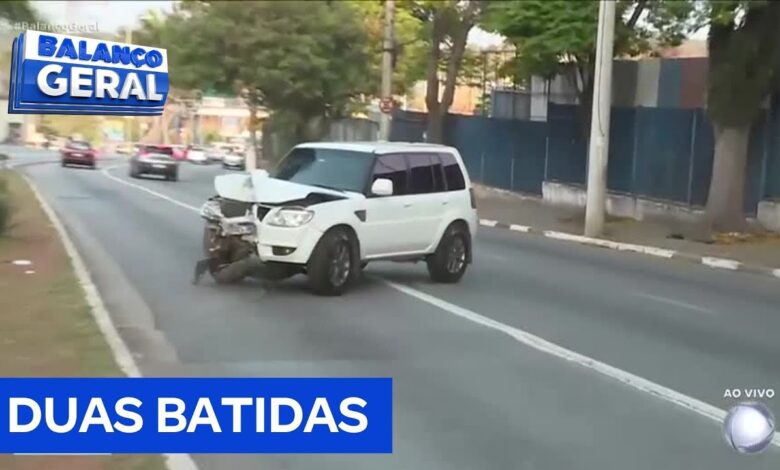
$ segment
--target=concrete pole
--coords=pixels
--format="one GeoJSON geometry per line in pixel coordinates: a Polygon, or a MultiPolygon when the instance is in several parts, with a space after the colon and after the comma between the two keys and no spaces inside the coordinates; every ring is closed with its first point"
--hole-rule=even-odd
{"type": "MultiPolygon", "coordinates": [[[[133,141],[132,136],[133,122],[134,118],[130,116],[126,116],[124,124],[124,140],[127,142],[133,141]]],[[[132,43],[132,28],[128,26],[125,30],[125,43],[130,44],[132,43]]]]}
{"type": "Polygon", "coordinates": [[[614,44],[615,10],[615,2],[611,0],[600,0],[594,84],[588,166],[587,199],[584,234],[591,237],[600,236],[604,228],[606,204],[606,187],[611,101],[612,64],[614,44]]]}
{"type": "MultiPolygon", "coordinates": [[[[383,54],[381,84],[381,99],[392,98],[392,86],[394,39],[394,24],[395,0],[385,0],[383,54]]],[[[391,117],[389,113],[380,113],[380,127],[379,140],[388,141],[390,135],[391,117]]]]}

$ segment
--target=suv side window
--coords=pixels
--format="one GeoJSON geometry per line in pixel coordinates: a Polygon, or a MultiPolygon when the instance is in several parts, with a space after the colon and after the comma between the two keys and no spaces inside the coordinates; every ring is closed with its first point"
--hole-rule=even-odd
{"type": "Polygon", "coordinates": [[[454,156],[448,152],[439,154],[443,168],[446,182],[447,189],[448,191],[465,190],[465,180],[461,170],[454,156]]]}
{"type": "Polygon", "coordinates": [[[439,155],[434,153],[408,153],[407,158],[410,168],[409,191],[413,194],[422,194],[436,192],[442,192],[446,190],[444,182],[442,166],[439,155]]]}
{"type": "Polygon", "coordinates": [[[390,179],[393,183],[393,195],[403,195],[408,194],[408,170],[406,158],[403,154],[388,154],[377,157],[374,167],[371,181],[372,183],[377,179],[381,178],[390,179]]]}

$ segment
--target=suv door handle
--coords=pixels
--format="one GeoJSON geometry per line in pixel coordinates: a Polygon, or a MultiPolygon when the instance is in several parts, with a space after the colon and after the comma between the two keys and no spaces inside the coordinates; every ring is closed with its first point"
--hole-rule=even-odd
{"type": "Polygon", "coordinates": [[[442,205],[447,205],[448,203],[448,201],[444,201],[443,200],[442,205]]]}
{"type": "Polygon", "coordinates": [[[406,208],[412,207],[413,204],[411,203],[405,203],[404,202],[403,207],[406,208]]]}

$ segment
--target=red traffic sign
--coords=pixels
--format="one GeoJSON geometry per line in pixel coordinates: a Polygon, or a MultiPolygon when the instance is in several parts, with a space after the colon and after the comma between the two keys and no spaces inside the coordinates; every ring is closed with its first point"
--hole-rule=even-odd
{"type": "Polygon", "coordinates": [[[389,114],[392,112],[395,106],[394,100],[391,98],[385,98],[381,99],[379,104],[379,108],[382,113],[389,114]]]}

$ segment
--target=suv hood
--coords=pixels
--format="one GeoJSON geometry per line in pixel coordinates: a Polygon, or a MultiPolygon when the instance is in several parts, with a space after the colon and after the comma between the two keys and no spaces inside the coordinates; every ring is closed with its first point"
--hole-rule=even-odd
{"type": "Polygon", "coordinates": [[[242,174],[236,175],[222,175],[215,177],[215,188],[218,195],[224,198],[246,202],[264,203],[274,205],[291,202],[301,202],[308,199],[313,194],[324,196],[326,200],[360,197],[357,193],[344,192],[272,178],[265,170],[255,170],[249,175],[242,174]]]}

